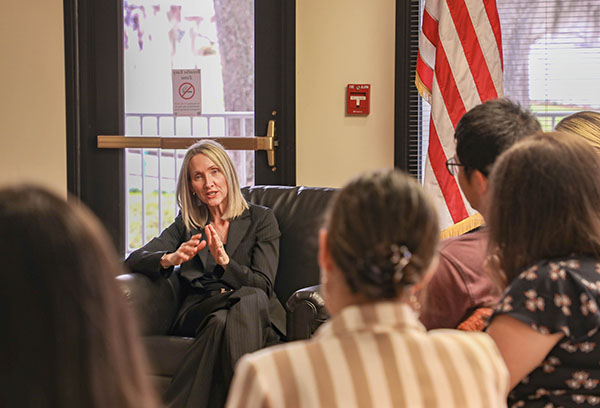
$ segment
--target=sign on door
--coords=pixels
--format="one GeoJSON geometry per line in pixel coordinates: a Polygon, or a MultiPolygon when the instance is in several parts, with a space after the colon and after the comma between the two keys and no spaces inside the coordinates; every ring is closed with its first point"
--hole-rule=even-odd
{"type": "Polygon", "coordinates": [[[173,96],[173,114],[176,116],[201,116],[201,69],[185,69],[183,70],[172,70],[173,96]]]}

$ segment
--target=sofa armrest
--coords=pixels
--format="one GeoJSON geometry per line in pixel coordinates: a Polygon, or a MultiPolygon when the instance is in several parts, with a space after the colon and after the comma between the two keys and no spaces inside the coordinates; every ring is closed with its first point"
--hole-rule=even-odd
{"type": "Polygon", "coordinates": [[[306,339],[310,338],[318,327],[329,318],[328,313],[325,308],[325,303],[320,292],[321,286],[317,285],[297,290],[291,295],[287,302],[287,341],[306,339]]]}
{"type": "Polygon", "coordinates": [[[160,279],[152,280],[148,276],[138,273],[128,273],[117,276],[117,280],[135,314],[142,335],[156,335],[168,333],[179,306],[179,284],[177,276],[174,274],[168,279],[160,279]]]}

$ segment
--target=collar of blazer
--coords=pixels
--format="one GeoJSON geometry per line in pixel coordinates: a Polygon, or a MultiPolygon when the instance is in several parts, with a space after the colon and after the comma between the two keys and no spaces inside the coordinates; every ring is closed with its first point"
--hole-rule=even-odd
{"type": "MultiPolygon", "coordinates": [[[[230,257],[234,254],[238,246],[246,234],[251,223],[250,211],[247,208],[240,216],[230,221],[226,244],[225,245],[225,249],[230,257]]],[[[206,265],[209,249],[207,244],[198,254],[199,257],[203,264],[206,265]]],[[[205,230],[203,228],[200,232],[196,230],[191,232],[191,235],[198,233],[202,233],[202,239],[206,240],[205,230]]]]}

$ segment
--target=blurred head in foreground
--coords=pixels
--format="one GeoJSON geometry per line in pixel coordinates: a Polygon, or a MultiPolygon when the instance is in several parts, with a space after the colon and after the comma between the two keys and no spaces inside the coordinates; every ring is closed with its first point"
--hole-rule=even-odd
{"type": "Polygon", "coordinates": [[[423,283],[432,263],[437,246],[439,233],[437,214],[418,182],[406,174],[395,170],[384,170],[361,175],[349,182],[334,198],[326,223],[320,234],[320,261],[324,294],[329,311],[334,314],[347,305],[387,299],[406,299],[416,287],[423,283]]]}
{"type": "Polygon", "coordinates": [[[66,201],[40,187],[29,185],[0,189],[0,244],[4,276],[0,291],[0,322],[4,335],[0,336],[0,365],[5,376],[0,383],[0,407],[158,407],[157,399],[147,379],[146,363],[138,342],[137,331],[123,294],[116,285],[115,276],[122,273],[121,265],[106,233],[94,216],[81,204],[66,201]]]}
{"type": "Polygon", "coordinates": [[[501,156],[491,175],[491,188],[492,204],[489,219],[491,264],[500,275],[500,282],[505,285],[511,282],[519,273],[536,261],[577,254],[600,256],[600,168],[600,156],[580,137],[567,133],[554,132],[534,136],[517,143],[501,156]]]}

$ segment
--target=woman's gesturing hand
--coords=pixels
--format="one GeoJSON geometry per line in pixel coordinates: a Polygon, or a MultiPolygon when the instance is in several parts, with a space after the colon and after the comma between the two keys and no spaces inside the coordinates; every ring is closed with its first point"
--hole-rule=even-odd
{"type": "Polygon", "coordinates": [[[165,254],[161,259],[160,263],[163,268],[168,268],[172,266],[176,266],[181,264],[191,259],[201,250],[206,246],[206,241],[201,240],[202,234],[197,234],[192,236],[189,240],[181,244],[178,249],[174,252],[169,254],[165,254]]]}
{"type": "Polygon", "coordinates": [[[229,264],[229,257],[225,250],[224,246],[221,240],[214,227],[210,224],[205,227],[206,235],[210,251],[214,258],[217,263],[218,264],[224,267],[229,264]]]}

